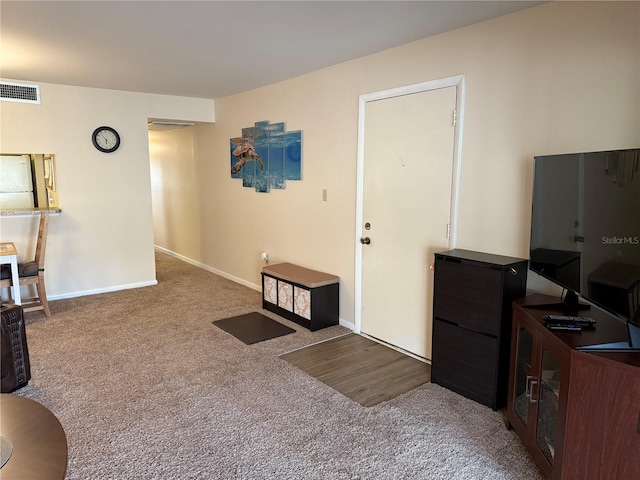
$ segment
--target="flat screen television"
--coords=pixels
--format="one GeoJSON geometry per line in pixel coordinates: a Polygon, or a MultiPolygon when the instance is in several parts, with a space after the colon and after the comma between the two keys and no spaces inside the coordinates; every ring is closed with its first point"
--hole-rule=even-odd
{"type": "Polygon", "coordinates": [[[534,173],[529,266],[531,270],[563,288],[564,292],[560,302],[554,305],[570,313],[589,306],[579,301],[580,297],[625,320],[640,324],[640,148],[631,149],[538,156],[534,157],[534,173]]]}

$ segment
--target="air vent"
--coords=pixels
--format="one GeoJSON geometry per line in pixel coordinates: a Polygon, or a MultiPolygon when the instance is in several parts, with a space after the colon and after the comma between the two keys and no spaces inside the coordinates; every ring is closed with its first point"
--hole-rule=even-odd
{"type": "Polygon", "coordinates": [[[33,84],[24,84],[5,82],[0,82],[0,100],[7,101],[25,103],[40,104],[40,86],[33,84]]]}
{"type": "Polygon", "coordinates": [[[149,120],[148,123],[148,130],[170,130],[184,127],[193,126],[196,124],[192,122],[188,122],[165,120],[149,120]]]}

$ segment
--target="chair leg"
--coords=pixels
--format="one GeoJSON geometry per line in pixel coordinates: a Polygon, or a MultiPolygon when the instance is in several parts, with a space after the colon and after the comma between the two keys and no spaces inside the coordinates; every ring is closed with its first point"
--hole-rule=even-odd
{"type": "Polygon", "coordinates": [[[41,277],[36,285],[37,293],[45,315],[47,318],[51,317],[51,313],[49,307],[47,299],[45,287],[44,278],[41,277]]]}

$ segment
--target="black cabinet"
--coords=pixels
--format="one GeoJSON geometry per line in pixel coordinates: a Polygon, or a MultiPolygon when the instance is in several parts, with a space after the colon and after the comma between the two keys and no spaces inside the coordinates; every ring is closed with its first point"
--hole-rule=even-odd
{"type": "Polygon", "coordinates": [[[526,295],[527,260],[459,249],[435,254],[434,311],[431,381],[497,410],[506,405],[509,371],[512,301],[526,295]]]}

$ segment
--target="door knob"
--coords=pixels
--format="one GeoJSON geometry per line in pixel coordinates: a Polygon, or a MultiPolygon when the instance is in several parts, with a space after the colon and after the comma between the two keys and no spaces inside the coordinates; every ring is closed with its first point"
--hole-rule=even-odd
{"type": "Polygon", "coordinates": [[[365,245],[369,245],[371,242],[370,238],[368,237],[364,237],[360,239],[361,244],[365,245]]]}

